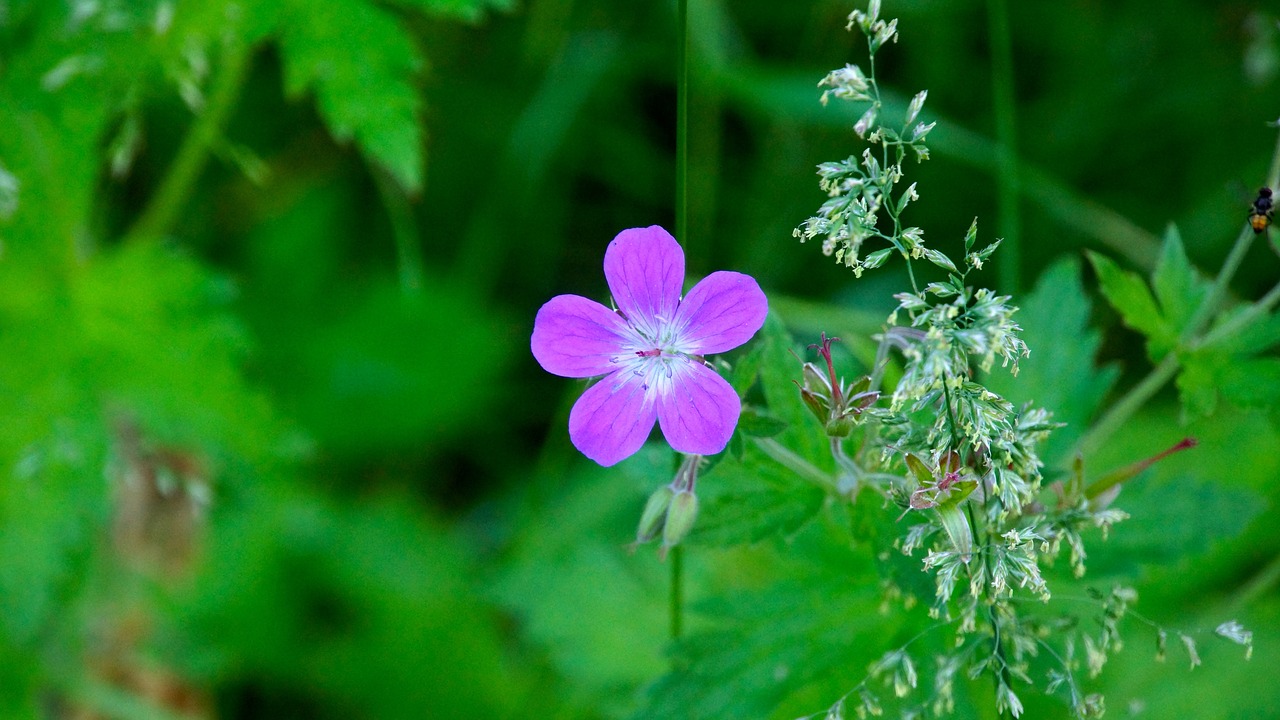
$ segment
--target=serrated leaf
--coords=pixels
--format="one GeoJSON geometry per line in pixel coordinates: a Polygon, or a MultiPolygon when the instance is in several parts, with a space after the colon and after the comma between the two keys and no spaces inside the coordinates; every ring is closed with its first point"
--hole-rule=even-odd
{"type": "Polygon", "coordinates": [[[1280,358],[1252,358],[1235,360],[1222,370],[1219,387],[1222,397],[1236,406],[1243,408],[1272,408],[1280,406],[1280,358]]]}
{"type": "Polygon", "coordinates": [[[863,668],[879,657],[906,619],[905,614],[880,615],[874,610],[880,598],[871,584],[857,581],[873,571],[865,552],[850,550],[848,540],[827,523],[812,522],[782,550],[766,544],[751,549],[751,567],[769,572],[770,583],[756,587],[729,588],[693,608],[706,620],[700,629],[675,645],[675,668],[648,688],[634,719],[673,718],[683,719],[797,717],[824,710],[832,700],[844,694],[857,679],[847,672],[848,668],[863,668]]]}
{"type": "Polygon", "coordinates": [[[760,337],[762,349],[760,373],[761,381],[770,414],[789,425],[778,437],[780,442],[821,469],[830,469],[833,465],[825,433],[801,399],[798,388],[794,381],[800,380],[802,363],[793,353],[803,352],[794,342],[777,314],[771,310],[760,337]]]}
{"type": "Polygon", "coordinates": [[[1224,367],[1225,356],[1221,353],[1205,352],[1196,352],[1184,358],[1175,382],[1185,417],[1210,416],[1216,410],[1218,399],[1217,386],[1219,373],[1224,367]]]}
{"type": "Polygon", "coordinates": [[[1163,317],[1161,312],[1145,281],[1135,273],[1125,271],[1110,259],[1097,253],[1089,252],[1088,256],[1098,275],[1102,292],[1109,302],[1120,314],[1124,324],[1147,337],[1148,356],[1154,361],[1158,360],[1177,342],[1176,332],[1163,317]]]}
{"type": "MultiPolygon", "coordinates": [[[[1208,284],[1199,277],[1185,254],[1185,250],[1176,226],[1170,225],[1166,233],[1162,250],[1152,277],[1152,285],[1162,310],[1162,314],[1175,335],[1183,333],[1208,291],[1208,284]]],[[[1162,348],[1157,352],[1161,355],[1172,348],[1162,348]]]]}
{"type": "Polygon", "coordinates": [[[1280,358],[1239,357],[1216,349],[1203,349],[1186,356],[1176,381],[1185,415],[1189,418],[1213,415],[1220,398],[1239,408],[1274,408],[1280,405],[1280,358]]]}
{"type": "Polygon", "coordinates": [[[421,103],[415,81],[424,64],[411,38],[393,15],[364,0],[332,0],[322,3],[291,0],[280,9],[279,32],[283,56],[286,93],[295,98],[312,91],[323,121],[337,140],[354,140],[361,152],[391,174],[407,191],[418,191],[422,183],[423,145],[420,122],[421,103]]]}
{"type": "Polygon", "coordinates": [[[706,473],[699,481],[699,493],[703,499],[702,509],[691,539],[693,543],[725,546],[752,543],[774,536],[786,537],[794,533],[820,509],[825,493],[820,489],[800,479],[765,456],[748,442],[740,461],[726,460],[717,464],[713,472],[706,473]]]}

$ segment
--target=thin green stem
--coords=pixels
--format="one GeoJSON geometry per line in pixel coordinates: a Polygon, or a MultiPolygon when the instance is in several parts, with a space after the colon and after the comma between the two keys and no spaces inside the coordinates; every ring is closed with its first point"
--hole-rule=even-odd
{"type": "MultiPolygon", "coordinates": [[[[676,86],[677,90],[676,135],[675,234],[688,250],[690,240],[688,233],[688,115],[688,0],[677,0],[677,71],[676,86]]],[[[679,640],[683,632],[684,583],[683,562],[683,547],[675,546],[670,555],[671,576],[669,606],[671,639],[679,640]]]]}
{"type": "Polygon", "coordinates": [[[1213,317],[1219,305],[1225,296],[1230,282],[1242,263],[1256,236],[1252,229],[1246,226],[1239,234],[1229,254],[1209,291],[1181,335],[1180,340],[1185,343],[1199,334],[1213,317]]]}
{"type": "Polygon", "coordinates": [[[833,436],[829,438],[830,449],[837,469],[838,476],[836,482],[838,488],[851,500],[856,498],[865,474],[860,466],[847,454],[844,448],[844,438],[833,436]]]}
{"type": "Polygon", "coordinates": [[[374,181],[387,213],[391,225],[396,252],[398,275],[402,291],[407,295],[418,294],[422,290],[425,273],[425,263],[417,235],[416,225],[408,198],[393,180],[386,173],[374,168],[373,173],[374,181]]]}
{"type": "Polygon", "coordinates": [[[223,128],[239,96],[250,66],[251,47],[232,41],[224,46],[219,71],[213,82],[206,106],[194,121],[164,178],[139,217],[125,235],[125,242],[136,242],[156,239],[168,233],[183,210],[215,144],[220,140],[223,128]]]}
{"type": "MultiPolygon", "coordinates": [[[[1181,347],[1194,349],[1220,342],[1232,336],[1269,312],[1280,300],[1280,285],[1276,286],[1262,298],[1229,322],[1204,335],[1204,330],[1212,320],[1219,305],[1226,294],[1229,285],[1257,235],[1247,226],[1242,230],[1209,291],[1179,338],[1181,347]]],[[[1175,350],[1168,353],[1139,384],[1135,386],[1124,396],[1082,437],[1069,457],[1092,454],[1109,437],[1175,376],[1180,366],[1179,352],[1175,350]]],[[[1280,173],[1280,132],[1278,135],[1267,182],[1277,184],[1280,173]]]]}
{"type": "Polygon", "coordinates": [[[838,484],[835,478],[819,469],[777,441],[771,438],[753,438],[755,444],[768,456],[779,464],[795,473],[800,477],[829,492],[838,492],[838,484]]]}
{"type": "Polygon", "coordinates": [[[989,35],[992,60],[996,150],[997,206],[999,231],[1003,236],[999,266],[1002,292],[1012,293],[1018,291],[1021,263],[1018,165],[1017,160],[1013,64],[1007,0],[988,0],[989,35]]]}
{"type": "MultiPolygon", "coordinates": [[[[1007,664],[1000,632],[1000,628],[995,610],[995,599],[991,594],[992,581],[991,568],[991,556],[992,539],[990,530],[985,523],[980,532],[974,513],[973,503],[965,503],[965,509],[971,532],[975,538],[983,537],[980,557],[983,588],[983,602],[986,606],[988,618],[992,631],[993,656],[994,660],[992,677],[996,707],[1000,707],[1002,703],[1002,689],[1008,685],[1007,664]]],[[[986,511],[987,493],[983,493],[983,510],[986,511]]],[[[998,716],[1003,719],[1008,715],[1002,710],[998,716]]],[[[968,572],[972,574],[973,570],[970,564],[968,572]]]]}
{"type": "Polygon", "coordinates": [[[1096,452],[1104,442],[1168,382],[1175,375],[1180,363],[1176,352],[1169,352],[1139,384],[1135,386],[1104,414],[1078,442],[1074,452],[1068,454],[1071,458],[1079,454],[1088,456],[1096,452]]]}
{"type": "Polygon", "coordinates": [[[1267,187],[1275,189],[1280,189],[1280,162],[1280,133],[1277,133],[1277,142],[1273,154],[1267,177],[1267,187]]]}
{"type": "Polygon", "coordinates": [[[1193,345],[1197,348],[1209,346],[1233,336],[1253,322],[1265,315],[1280,302],[1280,284],[1277,284],[1262,298],[1242,312],[1205,335],[1200,341],[1193,345]]]}
{"type": "Polygon", "coordinates": [[[1229,600],[1228,607],[1235,611],[1239,611],[1249,606],[1258,599],[1271,593],[1275,586],[1280,583],[1280,557],[1274,557],[1262,569],[1250,578],[1248,582],[1244,583],[1229,600]]]}
{"type": "Polygon", "coordinates": [[[687,253],[690,242],[688,235],[688,158],[689,154],[688,119],[688,0],[678,0],[677,41],[677,82],[675,216],[676,236],[685,247],[687,253]]]}
{"type": "Polygon", "coordinates": [[[679,545],[671,548],[668,558],[670,569],[670,593],[669,598],[670,632],[671,640],[679,640],[683,633],[684,580],[683,563],[683,547],[679,545]]]}

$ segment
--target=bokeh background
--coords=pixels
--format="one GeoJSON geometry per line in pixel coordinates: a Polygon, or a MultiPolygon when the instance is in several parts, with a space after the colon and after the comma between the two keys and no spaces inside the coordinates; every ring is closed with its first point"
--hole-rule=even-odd
{"type": "MultiPolygon", "coordinates": [[[[535,310],[563,291],[604,299],[603,248],[621,228],[673,223],[676,4],[561,0],[121,1],[3,0],[0,19],[0,718],[792,717],[826,708],[889,646],[875,614],[874,582],[817,565],[801,537],[728,551],[689,551],[691,626],[710,634],[725,616],[751,627],[816,615],[824,621],[822,656],[787,622],[756,645],[723,635],[740,652],[713,671],[668,674],[667,569],[650,551],[625,552],[645,494],[668,479],[670,459],[657,448],[612,472],[598,469],[569,446],[564,419],[582,385],[542,373],[526,350],[535,310]],[[797,584],[793,604],[736,606],[723,600],[781,581],[797,584]]],[[[933,160],[908,168],[922,198],[908,213],[937,247],[955,248],[975,215],[984,237],[1017,237],[1020,266],[989,268],[1000,292],[1028,293],[1051,265],[1096,284],[1075,262],[1090,247],[1148,273],[1167,223],[1177,223],[1194,263],[1215,273],[1270,165],[1280,114],[1280,36],[1276,8],[1253,2],[1010,3],[1020,221],[1000,226],[989,4],[956,0],[886,1],[884,14],[900,18],[901,41],[879,53],[877,71],[894,108],[927,87],[933,160]]],[[[755,275],[795,335],[873,333],[905,279],[889,269],[858,281],[790,234],[822,201],[813,166],[859,153],[852,106],[819,106],[816,82],[830,69],[866,59],[861,38],[844,31],[848,2],[690,0],[690,160],[688,266],[694,276],[726,268],[755,275]]],[[[1280,705],[1277,665],[1276,413],[1227,408],[1186,428],[1169,392],[1088,462],[1104,468],[1148,456],[1190,433],[1202,446],[1158,467],[1125,506],[1135,517],[1099,553],[1098,568],[1140,588],[1140,613],[1166,626],[1200,630],[1235,616],[1258,631],[1256,658],[1246,665],[1234,646],[1202,646],[1205,667],[1153,663],[1154,633],[1131,620],[1131,645],[1096,682],[1117,716],[1266,718],[1280,705]]],[[[1114,367],[1122,390],[1148,368],[1138,339],[1098,302],[1099,364],[1114,367]]],[[[1232,288],[1238,297],[1255,298],[1277,278],[1280,259],[1258,242],[1232,288]]],[[[1027,331],[1047,344],[1082,341],[1049,323],[1027,331]]],[[[1029,697],[1034,717],[1066,716],[1058,700],[1029,697]]],[[[960,716],[989,712],[977,691],[962,692],[960,716]]]]}

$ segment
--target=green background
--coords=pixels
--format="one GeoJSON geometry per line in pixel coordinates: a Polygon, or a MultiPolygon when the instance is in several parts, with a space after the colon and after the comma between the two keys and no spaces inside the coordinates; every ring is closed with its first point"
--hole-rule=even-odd
{"type": "MultiPolygon", "coordinates": [[[[657,446],[611,472],[593,466],[569,445],[564,420],[582,385],[542,373],[526,349],[536,308],[558,292],[605,299],[602,250],[620,229],[674,222],[675,4],[533,0],[110,2],[0,0],[0,717],[166,717],[168,712],[104,668],[117,667],[201,689],[217,717],[792,717],[825,709],[892,645],[898,621],[878,614],[871,571],[815,538],[818,520],[736,548],[694,535],[687,553],[692,641],[667,654],[667,565],[625,549],[647,492],[668,480],[671,459],[657,446]],[[176,570],[128,548],[121,518],[136,472],[178,477],[167,508],[199,506],[198,531],[146,528],[161,548],[190,535],[199,549],[176,570]]],[[[1195,265],[1216,272],[1271,161],[1280,109],[1280,32],[1275,11],[1248,2],[1014,3],[1010,9],[1021,229],[997,223],[992,69],[986,4],[927,0],[884,3],[903,35],[876,58],[891,108],[927,87],[933,160],[906,170],[922,196],[906,213],[933,246],[955,251],[974,216],[985,239],[1018,233],[1022,264],[1010,275],[996,257],[984,281],[1020,299],[1052,264],[1092,247],[1145,274],[1153,267],[1165,225],[1176,222],[1195,265]]],[[[857,280],[790,234],[822,201],[813,166],[862,151],[850,128],[860,110],[818,104],[816,82],[830,69],[866,59],[860,38],[844,30],[847,3],[690,1],[689,233],[682,240],[693,277],[726,268],[755,275],[797,338],[875,332],[906,279],[891,268],[857,280]]],[[[1276,411],[1223,408],[1186,428],[1169,392],[1087,462],[1102,469],[1147,456],[1191,434],[1201,446],[1159,466],[1119,501],[1134,517],[1097,549],[1094,571],[1139,587],[1141,614],[1167,627],[1204,631],[1234,616],[1256,631],[1257,655],[1246,665],[1235,646],[1202,640],[1203,666],[1189,673],[1177,648],[1156,665],[1152,631],[1130,620],[1130,644],[1089,687],[1108,693],[1112,716],[1265,718],[1280,704],[1276,579],[1276,411]]],[[[1075,306],[1071,266],[1058,266],[1064,301],[1045,289],[1024,320],[1034,368],[1017,398],[1072,398],[1073,366],[1035,370],[1035,354],[1082,343],[1084,319],[1103,329],[1097,360],[1131,385],[1148,366],[1139,341],[1102,302],[1075,306]]],[[[1256,243],[1232,289],[1249,299],[1273,284],[1280,262],[1265,243],[1256,243]]],[[[977,685],[960,690],[960,716],[990,716],[988,690],[977,685]]],[[[1030,717],[1066,716],[1059,700],[1029,695],[1030,717]]]]}

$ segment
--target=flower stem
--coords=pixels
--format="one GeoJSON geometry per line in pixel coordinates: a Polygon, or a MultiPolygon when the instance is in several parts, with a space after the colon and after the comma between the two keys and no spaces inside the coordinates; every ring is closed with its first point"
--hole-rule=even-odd
{"type": "Polygon", "coordinates": [[[677,641],[681,638],[683,631],[683,613],[684,593],[683,582],[684,578],[683,567],[683,548],[680,544],[670,549],[668,557],[670,569],[670,584],[669,605],[670,633],[672,641],[677,641]]]}
{"type": "MultiPolygon", "coordinates": [[[[677,67],[676,148],[675,209],[675,234],[687,252],[690,245],[688,234],[688,204],[687,199],[688,163],[688,0],[677,0],[677,42],[676,63],[677,67]]],[[[670,631],[672,640],[679,640],[683,631],[684,578],[683,567],[683,547],[676,545],[670,555],[671,580],[669,601],[670,631]]]]}
{"type": "Polygon", "coordinates": [[[1007,0],[988,0],[988,11],[990,47],[992,61],[996,147],[997,210],[999,229],[1003,236],[999,267],[1002,292],[1013,293],[1018,290],[1021,263],[1018,165],[1017,161],[1013,66],[1007,0]]]}
{"type": "Polygon", "coordinates": [[[208,102],[188,132],[163,180],[143,211],[125,235],[125,243],[153,240],[171,231],[207,161],[210,151],[219,140],[224,126],[238,98],[250,66],[251,47],[240,42],[229,42],[224,46],[220,71],[213,82],[208,102]]]}

